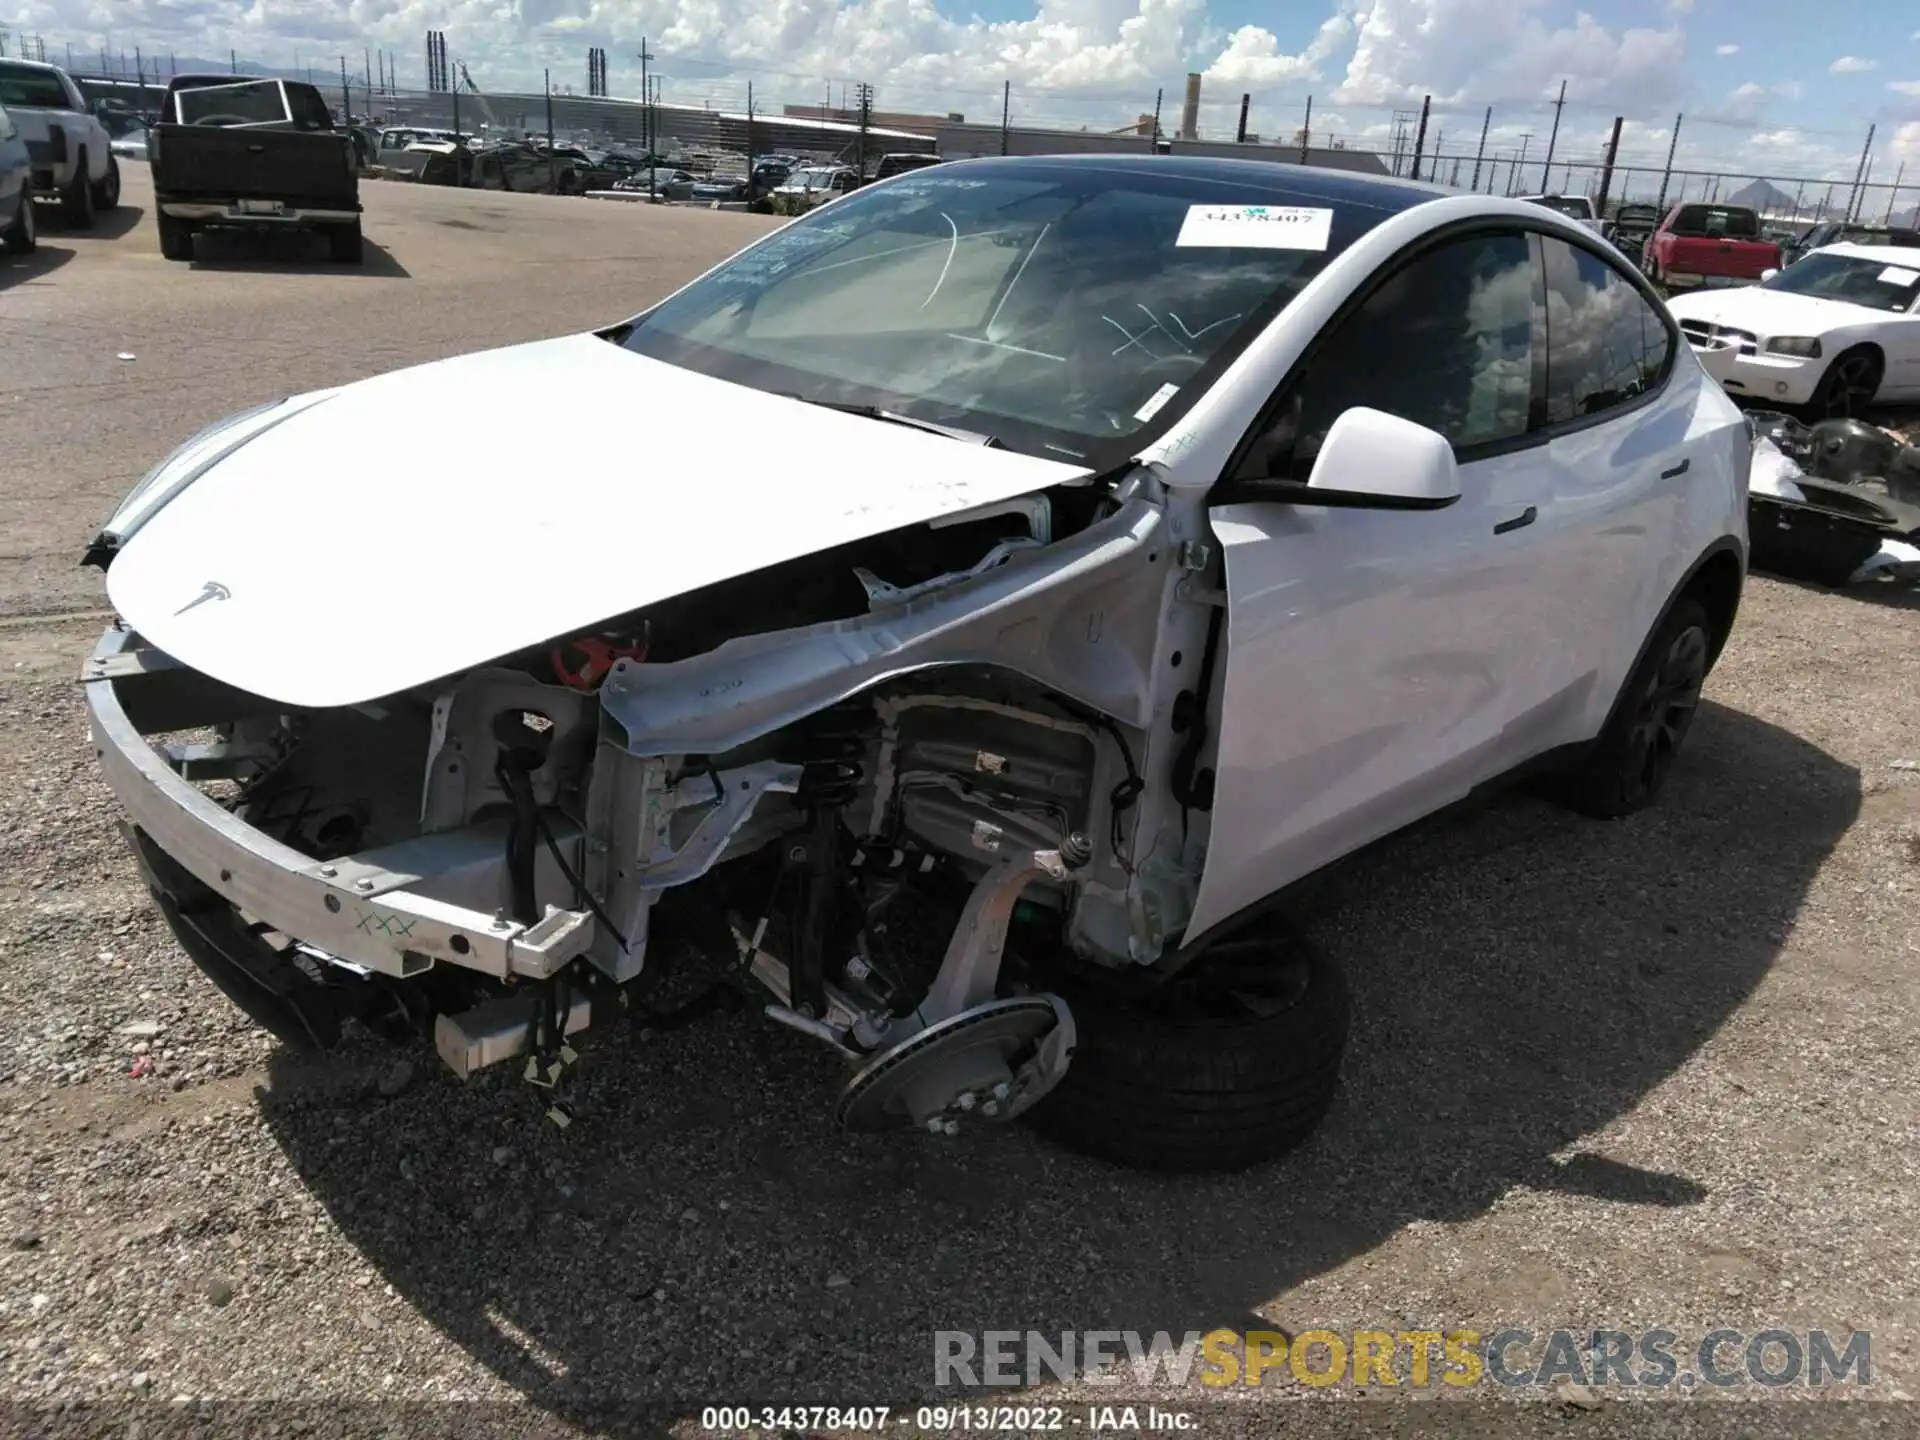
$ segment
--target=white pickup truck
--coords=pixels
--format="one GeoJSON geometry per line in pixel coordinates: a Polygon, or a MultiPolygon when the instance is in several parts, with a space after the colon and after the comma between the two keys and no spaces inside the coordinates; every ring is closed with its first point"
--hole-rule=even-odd
{"type": "Polygon", "coordinates": [[[117,207],[120,196],[120,174],[104,124],[91,112],[79,88],[64,70],[49,64],[9,58],[0,60],[0,101],[26,140],[32,170],[31,187],[36,196],[59,199],[65,224],[71,228],[91,229],[97,214],[117,207]]]}

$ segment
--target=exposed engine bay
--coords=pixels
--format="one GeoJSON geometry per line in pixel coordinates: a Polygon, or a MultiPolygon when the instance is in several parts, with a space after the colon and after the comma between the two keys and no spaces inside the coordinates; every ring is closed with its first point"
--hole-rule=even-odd
{"type": "Polygon", "coordinates": [[[142,858],[185,945],[197,933],[232,975],[222,987],[278,1030],[325,1041],[334,1022],[285,1012],[308,1003],[275,962],[363,1021],[432,1022],[439,1052],[459,1074],[525,1054],[528,1079],[553,1084],[574,1056],[567,1037],[658,983],[684,945],[757,989],[770,1017],[831,1047],[853,1067],[839,1116],[862,1130],[907,1124],[950,1133],[964,1117],[1011,1118],[1037,1102],[1062,1075],[1074,1049],[1073,1015],[1054,983],[1063,976],[1167,966],[1192,907],[1206,846],[1222,608],[1205,536],[1171,534],[1164,499],[1141,471],[1118,487],[1071,486],[873,537],[712,586],[370,705],[292,712],[178,668],[128,635],[91,664],[176,776],[199,783],[243,831],[286,849],[327,892],[319,929],[292,924],[292,895],[267,882],[256,912],[230,867],[214,875],[173,846],[142,843],[142,858]],[[230,904],[251,951],[193,919],[230,904]]]}

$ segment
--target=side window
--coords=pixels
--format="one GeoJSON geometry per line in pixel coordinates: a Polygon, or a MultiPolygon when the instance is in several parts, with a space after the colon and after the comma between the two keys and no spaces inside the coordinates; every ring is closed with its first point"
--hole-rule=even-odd
{"type": "Polygon", "coordinates": [[[1534,273],[1528,241],[1520,232],[1480,233],[1440,245],[1393,273],[1313,351],[1292,393],[1291,478],[1304,480],[1327,432],[1342,413],[1359,405],[1382,410],[1436,430],[1460,450],[1524,436],[1528,429],[1534,358],[1534,273]]]}
{"type": "Polygon", "coordinates": [[[1558,424],[1598,414],[1632,399],[1660,381],[1668,362],[1671,340],[1663,321],[1626,276],[1597,254],[1554,237],[1542,236],[1547,302],[1547,424],[1558,424]]]}

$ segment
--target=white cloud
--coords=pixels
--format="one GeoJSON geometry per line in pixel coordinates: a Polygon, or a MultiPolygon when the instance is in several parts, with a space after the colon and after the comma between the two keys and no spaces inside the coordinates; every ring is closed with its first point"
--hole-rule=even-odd
{"type": "Polygon", "coordinates": [[[1849,55],[1836,59],[1829,67],[1829,72],[1835,74],[1862,73],[1877,70],[1879,61],[1867,58],[1849,55]]]}
{"type": "Polygon", "coordinates": [[[1276,37],[1269,31],[1251,25],[1241,27],[1230,36],[1227,45],[1204,71],[1208,80],[1253,85],[1272,85],[1290,81],[1320,79],[1320,68],[1352,33],[1352,24],[1346,15],[1337,13],[1322,23],[1310,45],[1298,57],[1281,53],[1276,37]]]}
{"type": "Polygon", "coordinates": [[[1740,45],[1735,43],[1727,43],[1716,46],[1715,54],[1722,57],[1729,57],[1739,54],[1741,49],[1740,45]]]}
{"type": "Polygon", "coordinates": [[[1920,97],[1920,81],[1900,81],[1898,82],[1888,82],[1887,89],[1909,97],[1920,97]]]}

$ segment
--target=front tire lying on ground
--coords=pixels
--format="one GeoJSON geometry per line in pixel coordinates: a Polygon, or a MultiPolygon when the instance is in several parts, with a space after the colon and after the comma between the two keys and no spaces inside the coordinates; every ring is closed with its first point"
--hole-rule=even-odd
{"type": "Polygon", "coordinates": [[[1062,986],[1078,1028],[1078,1049],[1060,1084],[1025,1117],[1036,1130],[1069,1149],[1133,1168],[1189,1173],[1239,1170],[1278,1157],[1305,1140],[1332,1102],[1350,1023],[1350,999],[1338,966],[1289,923],[1268,920],[1253,933],[1223,939],[1149,996],[1126,998],[1062,986]]]}
{"type": "Polygon", "coordinates": [[[1704,605],[1690,597],[1677,601],[1655,634],[1623,690],[1614,711],[1586,759],[1557,787],[1557,797],[1576,811],[1598,818],[1620,818],[1647,807],[1658,797],[1696,713],[1713,652],[1712,623],[1704,605]]]}

